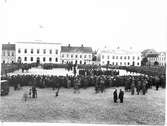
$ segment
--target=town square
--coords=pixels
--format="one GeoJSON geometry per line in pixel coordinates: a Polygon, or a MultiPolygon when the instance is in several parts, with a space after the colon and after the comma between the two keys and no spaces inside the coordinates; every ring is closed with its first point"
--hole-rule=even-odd
{"type": "Polygon", "coordinates": [[[166,29],[166,19],[167,5],[165,0],[158,1],[154,0],[116,0],[56,0],[2,0],[0,3],[0,13],[5,20],[0,20],[0,28],[1,81],[0,112],[0,120],[2,125],[17,123],[47,125],[51,124],[94,125],[166,125],[166,29]]]}

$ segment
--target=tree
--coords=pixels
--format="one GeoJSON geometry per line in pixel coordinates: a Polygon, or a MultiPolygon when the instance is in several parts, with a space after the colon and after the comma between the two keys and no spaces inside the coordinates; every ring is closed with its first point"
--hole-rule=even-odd
{"type": "Polygon", "coordinates": [[[159,65],[159,62],[155,61],[154,63],[154,67],[155,66],[159,65]]]}
{"type": "Polygon", "coordinates": [[[148,61],[147,57],[144,57],[141,62],[141,65],[144,66],[145,66],[148,61]]]}

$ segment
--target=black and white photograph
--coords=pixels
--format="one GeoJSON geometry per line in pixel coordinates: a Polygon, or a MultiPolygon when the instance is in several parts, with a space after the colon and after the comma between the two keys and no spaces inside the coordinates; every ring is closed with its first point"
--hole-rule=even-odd
{"type": "Polygon", "coordinates": [[[0,116],[1,126],[20,124],[55,125],[126,125],[166,125],[166,63],[167,41],[167,0],[0,0],[0,33],[1,77],[0,116]]]}

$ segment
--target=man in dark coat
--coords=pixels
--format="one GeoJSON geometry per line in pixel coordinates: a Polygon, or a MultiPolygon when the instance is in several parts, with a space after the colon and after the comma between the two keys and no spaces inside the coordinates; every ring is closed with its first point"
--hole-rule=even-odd
{"type": "Polygon", "coordinates": [[[120,103],[123,103],[124,92],[120,89],[119,95],[120,103]]]}
{"type": "Polygon", "coordinates": [[[113,94],[114,103],[117,103],[117,90],[116,88],[113,94]]]}

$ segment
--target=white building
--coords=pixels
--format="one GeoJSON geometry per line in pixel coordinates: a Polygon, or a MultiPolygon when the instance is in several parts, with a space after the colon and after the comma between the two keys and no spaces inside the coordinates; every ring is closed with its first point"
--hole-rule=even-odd
{"type": "Polygon", "coordinates": [[[26,63],[42,63],[40,64],[47,63],[60,63],[60,58],[61,44],[59,43],[52,43],[36,42],[16,42],[16,58],[17,62],[26,63]]]}
{"type": "Polygon", "coordinates": [[[62,46],[61,49],[61,62],[62,64],[71,63],[76,64],[74,63],[81,64],[92,64],[92,48],[90,47],[84,47],[82,44],[80,47],[76,47],[68,45],[69,46],[62,46]]]}
{"type": "Polygon", "coordinates": [[[2,50],[1,59],[1,63],[15,63],[16,61],[15,46],[15,44],[11,44],[10,43],[6,44],[2,44],[2,50]]]}
{"type": "Polygon", "coordinates": [[[112,65],[125,66],[132,66],[130,65],[136,66],[140,66],[141,64],[141,54],[142,53],[133,51],[130,49],[131,50],[127,50],[119,49],[119,48],[114,50],[112,49],[106,49],[106,48],[100,51],[100,59],[101,65],[105,65],[108,64],[112,65]]]}
{"type": "Polygon", "coordinates": [[[164,52],[159,52],[161,53],[154,54],[150,54],[147,56],[148,60],[148,63],[151,65],[156,65],[157,62],[157,65],[164,66],[166,66],[166,53],[164,52]]]}

